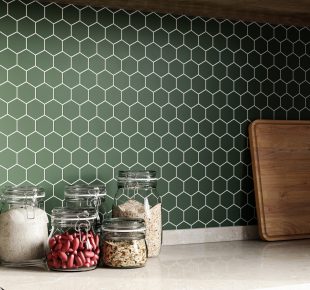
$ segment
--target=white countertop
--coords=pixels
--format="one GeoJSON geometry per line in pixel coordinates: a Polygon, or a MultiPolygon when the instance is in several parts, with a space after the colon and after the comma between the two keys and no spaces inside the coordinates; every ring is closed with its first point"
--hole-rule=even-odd
{"type": "Polygon", "coordinates": [[[70,273],[49,272],[38,270],[30,270],[12,269],[0,267],[0,286],[5,290],[78,290],[124,290],[128,289],[139,290],[165,289],[182,290],[201,289],[206,290],[210,289],[214,290],[223,289],[227,290],[234,289],[238,290],[249,289],[310,289],[310,239],[301,241],[281,242],[243,241],[225,242],[171,246],[164,246],[159,257],[149,259],[145,267],[137,269],[115,269],[99,268],[93,271],[70,273]]]}

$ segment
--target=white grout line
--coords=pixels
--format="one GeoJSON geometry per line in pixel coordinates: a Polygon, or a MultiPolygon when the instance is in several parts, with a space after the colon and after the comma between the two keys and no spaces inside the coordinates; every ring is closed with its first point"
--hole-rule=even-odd
{"type": "Polygon", "coordinates": [[[258,230],[257,226],[233,226],[229,227],[220,227],[191,229],[173,230],[163,230],[163,245],[193,244],[194,243],[219,242],[225,241],[248,240],[259,239],[258,230]]]}

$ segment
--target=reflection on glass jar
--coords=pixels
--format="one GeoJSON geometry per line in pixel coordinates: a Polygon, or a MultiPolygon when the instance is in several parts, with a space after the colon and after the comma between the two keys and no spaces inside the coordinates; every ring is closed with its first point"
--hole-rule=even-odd
{"type": "Polygon", "coordinates": [[[47,261],[49,269],[60,271],[85,271],[95,269],[99,261],[100,248],[99,245],[99,234],[95,231],[96,226],[97,216],[95,209],[91,208],[81,208],[77,209],[71,208],[54,208],[52,211],[52,217],[51,219],[52,229],[48,240],[49,248],[47,255],[47,261]]]}
{"type": "Polygon", "coordinates": [[[45,194],[44,189],[31,186],[22,186],[18,187],[6,187],[3,193],[0,197],[0,227],[1,231],[0,238],[0,260],[2,265],[15,267],[32,266],[44,266],[43,260],[45,256],[46,242],[48,235],[48,218],[46,212],[41,208],[45,194]]]}
{"type": "Polygon", "coordinates": [[[147,258],[147,248],[145,238],[145,224],[143,219],[117,218],[114,218],[104,221],[102,228],[103,238],[103,261],[104,265],[115,268],[133,268],[142,267],[145,265],[147,258]]]}
{"type": "Polygon", "coordinates": [[[104,185],[99,183],[87,185],[89,184],[79,183],[72,185],[66,185],[65,188],[64,199],[64,206],[70,208],[92,207],[96,209],[97,212],[102,210],[100,207],[104,201],[106,193],[106,189],[104,185]]]}
{"type": "Polygon", "coordinates": [[[155,171],[120,171],[117,179],[118,183],[118,190],[115,196],[112,211],[112,217],[122,217],[141,218],[145,220],[146,228],[146,241],[148,249],[148,257],[151,257],[159,255],[162,241],[162,229],[161,200],[156,190],[157,180],[155,171]]]}

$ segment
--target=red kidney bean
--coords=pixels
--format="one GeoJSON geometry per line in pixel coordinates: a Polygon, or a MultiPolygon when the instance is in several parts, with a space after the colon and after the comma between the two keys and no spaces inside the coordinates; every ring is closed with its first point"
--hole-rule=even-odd
{"type": "Polygon", "coordinates": [[[87,262],[83,265],[86,267],[90,267],[90,263],[87,262]]]}
{"type": "Polygon", "coordinates": [[[64,252],[68,251],[70,248],[70,241],[69,240],[65,240],[63,243],[61,251],[64,252]]]}
{"type": "Polygon", "coordinates": [[[95,253],[91,251],[84,251],[84,253],[85,257],[89,258],[94,257],[95,253]]]}
{"type": "Polygon", "coordinates": [[[95,240],[96,248],[100,247],[99,246],[99,235],[95,235],[95,240]]]}
{"type": "Polygon", "coordinates": [[[78,254],[81,259],[83,264],[86,262],[86,259],[82,251],[78,252],[78,254]]]}
{"type": "Polygon", "coordinates": [[[75,252],[79,247],[80,243],[78,238],[74,238],[73,242],[72,243],[72,248],[75,252]]]}
{"type": "Polygon", "coordinates": [[[68,268],[72,268],[73,266],[74,259],[74,255],[72,253],[69,257],[68,261],[67,262],[67,266],[68,268]]]}
{"type": "Polygon", "coordinates": [[[96,244],[93,237],[92,237],[88,240],[90,240],[90,243],[93,249],[97,248],[96,247],[96,244]]]}
{"type": "Polygon", "coordinates": [[[98,246],[95,251],[95,254],[98,255],[99,255],[100,251],[100,248],[98,246]]]}
{"type": "Polygon", "coordinates": [[[68,258],[68,256],[64,253],[66,252],[61,252],[61,250],[58,254],[59,258],[64,262],[67,262],[68,258]]]}
{"type": "Polygon", "coordinates": [[[49,247],[52,249],[56,244],[57,243],[55,238],[51,238],[50,240],[49,238],[49,247]]]}
{"type": "Polygon", "coordinates": [[[83,265],[82,259],[78,256],[76,254],[75,259],[75,260],[77,267],[79,267],[83,265]]]}
{"type": "Polygon", "coordinates": [[[70,241],[73,241],[74,238],[73,235],[69,235],[65,237],[67,238],[66,239],[70,241]]]}

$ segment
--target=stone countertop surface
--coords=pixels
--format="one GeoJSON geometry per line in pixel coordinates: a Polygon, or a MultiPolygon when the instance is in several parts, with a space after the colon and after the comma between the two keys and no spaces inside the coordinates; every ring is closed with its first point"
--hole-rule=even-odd
{"type": "Polygon", "coordinates": [[[241,241],[169,246],[164,246],[159,257],[148,259],[147,265],[143,268],[133,269],[119,269],[99,268],[95,270],[86,272],[65,273],[30,269],[15,269],[0,267],[0,286],[5,290],[87,290],[112,290],[121,289],[146,290],[159,289],[172,290],[210,289],[214,290],[221,289],[229,290],[258,289],[310,289],[310,240],[303,240],[299,241],[274,242],[252,241],[241,241]]]}

